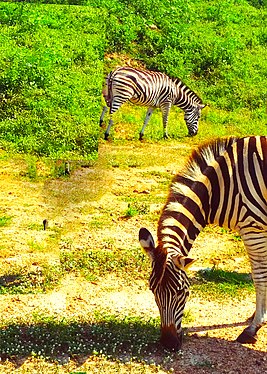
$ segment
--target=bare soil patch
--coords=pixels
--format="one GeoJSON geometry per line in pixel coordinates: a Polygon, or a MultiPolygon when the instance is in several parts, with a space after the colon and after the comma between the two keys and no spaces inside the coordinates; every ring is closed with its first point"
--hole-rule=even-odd
{"type": "MultiPolygon", "coordinates": [[[[57,262],[60,248],[50,237],[58,227],[61,231],[60,245],[71,242],[72,248],[87,246],[93,249],[114,247],[118,250],[126,248],[130,249],[138,246],[137,240],[139,228],[145,226],[155,234],[158,215],[162,206],[160,202],[150,203],[149,195],[156,193],[160,199],[166,195],[167,185],[162,185],[157,172],[174,174],[179,169],[190,150],[181,145],[181,157],[166,156],[166,163],[158,160],[164,158],[165,146],[161,145],[144,144],[136,149],[132,147],[125,147],[125,156],[137,164],[129,166],[116,158],[116,146],[111,143],[100,145],[100,159],[94,169],[77,169],[67,181],[33,182],[19,177],[23,165],[3,162],[0,166],[0,203],[2,214],[12,217],[12,224],[1,228],[1,264],[30,263],[35,266],[45,258],[49,263],[57,262]],[[135,195],[147,196],[147,202],[155,219],[151,220],[144,214],[125,219],[124,214],[128,204],[128,198],[135,195]],[[138,162],[138,157],[145,159],[148,153],[155,156],[155,165],[138,162]],[[36,230],[34,225],[41,225],[44,218],[49,220],[49,230],[36,230]],[[107,221],[101,222],[104,213],[107,221]],[[33,243],[40,245],[39,252],[33,243]]],[[[249,374],[267,373],[267,327],[260,329],[258,342],[253,346],[239,344],[234,341],[246,324],[247,318],[253,314],[255,306],[253,298],[246,296],[240,299],[217,300],[213,298],[202,298],[191,295],[187,308],[193,316],[192,322],[186,323],[183,350],[169,359],[164,359],[158,353],[153,356],[154,363],[161,365],[157,372],[166,372],[172,369],[176,374],[225,373],[245,373],[249,374]]],[[[148,282],[140,280],[131,285],[124,280],[112,274],[95,282],[69,274],[56,289],[46,294],[4,295],[0,297],[0,313],[2,320],[32,319],[35,312],[54,316],[61,315],[67,318],[89,314],[99,307],[112,314],[126,314],[156,317],[158,312],[153,296],[148,289],[148,282]]],[[[199,260],[199,267],[213,266],[215,259],[222,267],[249,272],[248,262],[239,254],[230,258],[220,255],[229,244],[229,237],[207,231],[199,236],[192,252],[199,260]]],[[[22,368],[32,367],[28,358],[16,371],[11,364],[3,364],[0,372],[23,372],[22,368]]],[[[70,372],[76,364],[70,363],[57,372],[70,372]]],[[[179,156],[179,146],[175,146],[173,152],[179,156]]],[[[234,248],[241,244],[234,242],[230,243],[234,248]]],[[[88,362],[93,358],[87,358],[88,362]]]]}

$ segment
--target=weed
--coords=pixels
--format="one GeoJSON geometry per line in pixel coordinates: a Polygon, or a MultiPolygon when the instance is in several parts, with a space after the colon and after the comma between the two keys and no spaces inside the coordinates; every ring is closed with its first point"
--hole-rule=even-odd
{"type": "Polygon", "coordinates": [[[85,249],[77,249],[73,251],[67,250],[62,250],[60,256],[61,269],[65,272],[72,272],[80,274],[91,280],[95,280],[102,276],[104,276],[108,273],[113,273],[119,276],[123,275],[126,272],[133,275],[139,279],[144,279],[150,267],[143,254],[139,249],[128,252],[127,250],[123,250],[117,251],[116,248],[108,250],[89,251],[85,249]]]}
{"type": "Polygon", "coordinates": [[[40,243],[35,240],[32,240],[27,243],[29,248],[32,250],[30,251],[37,252],[43,252],[45,249],[45,245],[44,243],[40,243]]]}
{"type": "Polygon", "coordinates": [[[32,156],[27,156],[26,155],[25,160],[27,164],[27,169],[26,176],[31,179],[34,180],[36,180],[38,175],[37,171],[37,167],[36,163],[37,161],[36,157],[32,156]]]}
{"type": "Polygon", "coordinates": [[[187,309],[185,309],[183,315],[183,323],[186,323],[184,324],[192,322],[195,320],[194,316],[193,316],[191,311],[187,309]]]}
{"type": "Polygon", "coordinates": [[[133,206],[129,203],[126,211],[125,212],[125,217],[129,218],[138,215],[138,213],[139,213],[137,208],[133,206]]]}
{"type": "Polygon", "coordinates": [[[100,315],[92,320],[86,321],[58,320],[54,318],[44,318],[35,314],[35,322],[30,325],[12,323],[7,326],[3,326],[0,330],[0,352],[1,356],[10,357],[19,353],[23,356],[30,355],[36,355],[56,359],[58,355],[65,353],[69,355],[88,354],[95,356],[119,358],[124,361],[129,360],[133,357],[139,360],[146,357],[151,349],[159,349],[157,342],[158,336],[158,319],[150,319],[146,321],[138,317],[127,316],[100,315]]]}
{"type": "Polygon", "coordinates": [[[44,264],[41,266],[35,267],[34,269],[30,269],[24,266],[20,267],[16,267],[10,270],[0,277],[0,294],[21,294],[36,293],[45,292],[53,288],[57,285],[62,274],[59,268],[55,266],[49,266],[44,264]]]}
{"type": "Polygon", "coordinates": [[[149,207],[147,203],[143,202],[140,202],[134,201],[128,204],[127,210],[125,212],[125,217],[129,218],[140,214],[142,214],[140,215],[149,213],[149,207]]]}
{"type": "Polygon", "coordinates": [[[1,216],[0,219],[0,227],[8,226],[10,224],[12,217],[8,216],[1,216]]]}

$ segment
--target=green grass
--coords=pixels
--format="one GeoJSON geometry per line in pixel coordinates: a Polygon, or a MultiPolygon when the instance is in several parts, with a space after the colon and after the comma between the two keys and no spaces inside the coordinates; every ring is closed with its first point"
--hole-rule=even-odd
{"type": "Polygon", "coordinates": [[[50,266],[43,263],[38,266],[31,268],[27,266],[13,266],[10,270],[10,267],[6,269],[2,268],[0,279],[0,294],[4,295],[11,294],[33,294],[46,292],[56,287],[63,275],[59,267],[55,266],[50,266]]]}
{"type": "MultiPolygon", "coordinates": [[[[130,274],[136,280],[145,278],[150,267],[149,261],[147,259],[140,249],[132,250],[118,249],[111,245],[111,249],[107,249],[106,241],[103,245],[104,248],[93,251],[84,249],[66,250],[61,251],[60,258],[61,268],[64,273],[73,272],[73,273],[82,275],[89,280],[97,280],[107,275],[112,273],[118,277],[123,277],[124,273],[130,274]]],[[[129,279],[125,279],[126,283],[132,281],[129,276],[129,279]]]]}
{"type": "Polygon", "coordinates": [[[203,298],[207,295],[213,299],[237,298],[241,298],[248,294],[255,292],[253,283],[249,274],[246,274],[218,269],[208,269],[199,271],[197,275],[196,280],[193,280],[192,291],[202,295],[203,298]]]}
{"type": "Polygon", "coordinates": [[[6,216],[1,216],[0,219],[0,227],[8,226],[11,222],[12,218],[13,217],[8,216],[4,215],[6,216]]]}
{"type": "Polygon", "coordinates": [[[141,215],[148,214],[149,212],[149,206],[147,203],[143,202],[136,201],[136,199],[135,198],[132,202],[128,203],[128,206],[126,211],[125,212],[125,217],[128,218],[133,217],[137,215],[141,215]]]}

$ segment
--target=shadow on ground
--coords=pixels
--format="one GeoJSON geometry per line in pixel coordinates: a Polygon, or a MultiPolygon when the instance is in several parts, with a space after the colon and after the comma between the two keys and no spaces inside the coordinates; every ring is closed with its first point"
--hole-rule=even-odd
{"type": "Polygon", "coordinates": [[[47,320],[33,325],[11,324],[0,329],[0,353],[1,361],[10,360],[17,367],[21,366],[27,358],[33,355],[42,357],[49,361],[55,361],[60,364],[65,364],[72,360],[78,368],[91,356],[104,355],[107,359],[125,362],[135,361],[158,365],[165,370],[174,369],[176,374],[191,373],[232,373],[251,372],[245,368],[253,366],[253,374],[267,372],[267,357],[266,352],[254,350],[247,346],[243,346],[236,342],[205,336],[199,336],[197,332],[244,325],[248,322],[215,326],[200,326],[187,329],[182,351],[176,352],[170,352],[162,348],[158,342],[159,336],[159,328],[157,319],[146,321],[129,317],[122,320],[115,316],[106,316],[94,323],[84,323],[47,320]]]}

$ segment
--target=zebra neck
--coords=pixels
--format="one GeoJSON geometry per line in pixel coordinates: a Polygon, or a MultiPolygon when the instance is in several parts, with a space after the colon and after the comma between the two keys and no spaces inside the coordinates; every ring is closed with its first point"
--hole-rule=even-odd
{"type": "Polygon", "coordinates": [[[160,233],[158,239],[161,245],[161,248],[169,253],[175,253],[183,256],[187,256],[196,238],[204,226],[199,225],[197,221],[189,223],[188,227],[184,226],[184,217],[176,215],[178,217],[173,217],[165,218],[161,223],[161,228],[160,233]]]}
{"type": "Polygon", "coordinates": [[[175,253],[179,255],[187,256],[196,238],[205,225],[206,224],[204,215],[201,215],[200,210],[194,212],[187,208],[186,205],[176,201],[177,202],[169,202],[165,208],[159,222],[158,240],[162,249],[168,253],[175,253]]]}
{"type": "Polygon", "coordinates": [[[179,254],[186,256],[189,252],[196,238],[200,232],[206,225],[209,212],[209,203],[207,191],[204,183],[192,182],[192,186],[185,185],[178,180],[173,182],[168,200],[162,213],[159,221],[158,232],[158,240],[164,251],[175,251],[179,254]]]}
{"type": "Polygon", "coordinates": [[[176,105],[182,109],[186,111],[186,110],[190,110],[198,105],[202,103],[202,101],[197,95],[197,94],[188,87],[182,82],[182,81],[178,80],[174,82],[174,105],[176,105]]]}

